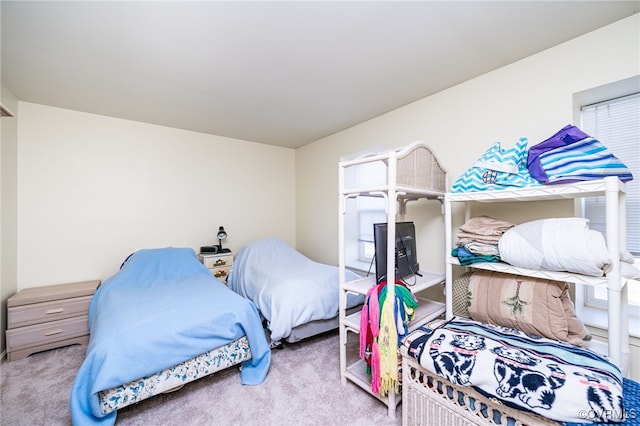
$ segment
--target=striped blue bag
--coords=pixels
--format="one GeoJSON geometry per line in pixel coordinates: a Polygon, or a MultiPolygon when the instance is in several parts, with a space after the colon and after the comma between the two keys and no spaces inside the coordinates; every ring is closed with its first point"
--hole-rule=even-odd
{"type": "Polygon", "coordinates": [[[496,190],[541,185],[538,181],[531,176],[527,168],[527,148],[528,140],[521,137],[514,147],[503,149],[499,141],[494,144],[464,173],[454,182],[451,188],[452,193],[496,190]]]}
{"type": "Polygon", "coordinates": [[[554,184],[599,179],[609,176],[617,176],[621,181],[626,182],[633,179],[632,174],[626,165],[617,158],[611,151],[598,140],[588,135],[574,125],[567,125],[547,140],[531,147],[528,154],[527,167],[531,175],[539,181],[545,184],[554,184]]]}

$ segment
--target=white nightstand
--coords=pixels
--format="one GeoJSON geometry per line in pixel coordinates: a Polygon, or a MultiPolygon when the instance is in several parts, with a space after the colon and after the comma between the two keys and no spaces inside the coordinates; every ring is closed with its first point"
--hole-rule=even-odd
{"type": "Polygon", "coordinates": [[[230,252],[225,253],[200,253],[198,256],[199,259],[219,281],[225,284],[232,267],[234,258],[234,253],[230,252]]]}

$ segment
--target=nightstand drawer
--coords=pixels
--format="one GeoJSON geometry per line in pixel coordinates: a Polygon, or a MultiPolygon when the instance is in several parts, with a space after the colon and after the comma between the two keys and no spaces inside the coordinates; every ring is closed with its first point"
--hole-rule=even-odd
{"type": "Polygon", "coordinates": [[[8,308],[8,329],[12,329],[18,327],[59,320],[87,314],[93,296],[84,296],[75,298],[18,306],[8,308]]]}
{"type": "Polygon", "coordinates": [[[228,268],[233,264],[233,254],[227,254],[229,255],[206,256],[202,256],[202,262],[208,269],[228,268]]]}
{"type": "Polygon", "coordinates": [[[210,268],[209,269],[214,276],[219,279],[224,279],[228,276],[231,269],[231,266],[226,266],[222,267],[218,267],[210,268]]]}
{"type": "Polygon", "coordinates": [[[7,352],[20,350],[36,346],[41,346],[46,344],[89,334],[88,315],[77,317],[41,324],[23,327],[6,331],[7,352]]]}

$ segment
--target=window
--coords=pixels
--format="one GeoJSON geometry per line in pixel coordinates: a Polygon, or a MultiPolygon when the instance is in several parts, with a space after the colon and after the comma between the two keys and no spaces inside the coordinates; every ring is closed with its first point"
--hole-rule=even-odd
{"type": "Polygon", "coordinates": [[[358,238],[359,254],[359,260],[365,262],[371,263],[375,253],[373,228],[373,224],[387,221],[385,209],[385,199],[368,197],[360,197],[358,200],[358,220],[359,234],[358,238]]]}
{"type": "MultiPolygon", "coordinates": [[[[373,230],[373,224],[387,221],[385,199],[365,196],[347,201],[355,204],[346,209],[346,216],[345,221],[348,225],[345,230],[345,260],[348,267],[364,272],[369,272],[372,267],[373,257],[375,252],[373,230]]],[[[386,181],[386,165],[380,162],[368,163],[347,169],[345,176],[345,185],[349,187],[368,188],[384,185],[386,181]]],[[[385,147],[380,146],[341,158],[345,160],[355,158],[361,155],[384,151],[385,147]]]]}
{"type": "MultiPolygon", "coordinates": [[[[606,100],[583,105],[580,109],[580,127],[584,132],[597,139],[606,146],[630,169],[634,176],[633,180],[626,183],[627,197],[626,225],[627,229],[626,239],[627,249],[635,258],[636,267],[640,267],[640,93],[633,93],[624,96],[620,96],[606,100]]],[[[602,232],[606,238],[605,219],[605,201],[603,196],[585,198],[582,202],[582,211],[584,216],[590,220],[590,228],[602,232]]],[[[582,303],[587,307],[606,310],[607,292],[606,288],[586,286],[582,303]]],[[[629,313],[636,316],[640,316],[640,281],[630,280],[628,284],[629,298],[629,313]]],[[[634,91],[638,92],[637,78],[634,91]]]]}

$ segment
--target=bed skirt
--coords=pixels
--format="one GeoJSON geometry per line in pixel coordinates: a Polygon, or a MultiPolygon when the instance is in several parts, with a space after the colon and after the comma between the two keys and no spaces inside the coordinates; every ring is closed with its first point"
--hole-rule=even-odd
{"type": "Polygon", "coordinates": [[[251,359],[251,352],[247,337],[244,336],[228,344],[211,350],[179,364],[147,377],[135,380],[123,385],[99,392],[98,395],[101,413],[105,415],[153,396],[175,390],[190,382],[251,359]]]}

